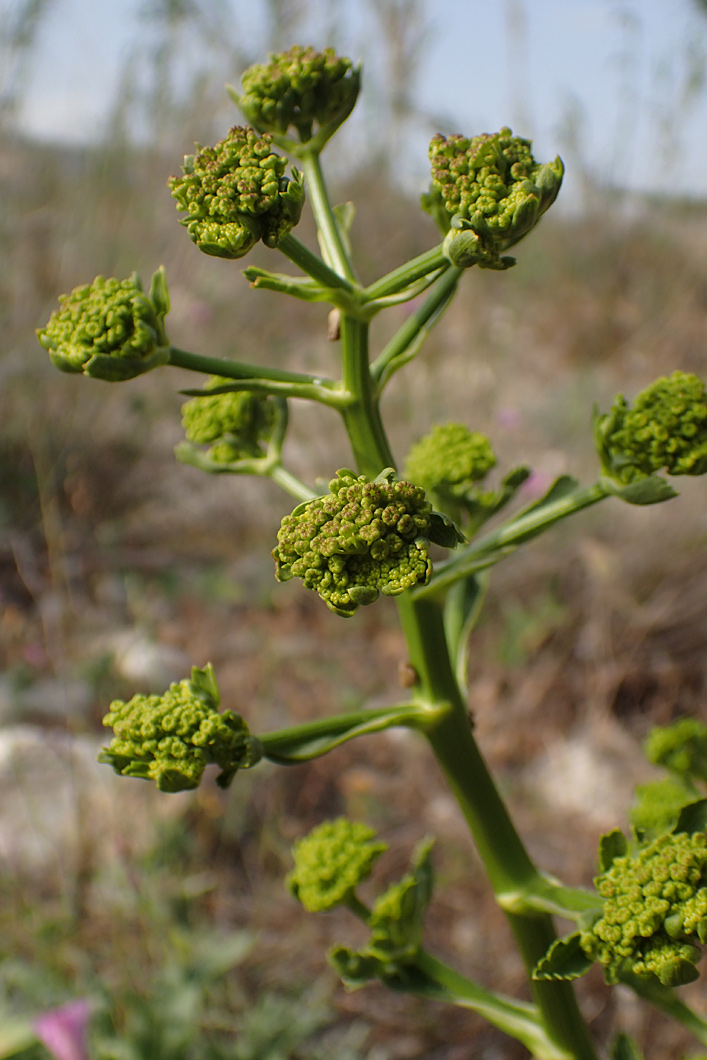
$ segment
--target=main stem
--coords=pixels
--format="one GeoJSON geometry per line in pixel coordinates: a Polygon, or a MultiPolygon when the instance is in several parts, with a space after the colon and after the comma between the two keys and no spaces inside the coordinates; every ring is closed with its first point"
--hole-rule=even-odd
{"type": "MultiPolygon", "coordinates": [[[[419,599],[404,593],[397,602],[412,664],[417,676],[417,698],[422,704],[447,707],[439,721],[426,732],[429,743],[466,818],[498,899],[526,887],[538,873],[510,818],[473,737],[465,703],[453,671],[444,630],[441,607],[435,600],[419,599]]],[[[374,398],[368,359],[368,324],[344,316],[341,331],[344,383],[352,401],[342,412],[359,471],[370,476],[394,462],[374,398]]],[[[571,1060],[598,1060],[570,982],[541,981],[530,984],[548,1034],[571,1060]]],[[[529,974],[556,937],[551,917],[547,914],[522,915],[506,912],[529,974]]]]}

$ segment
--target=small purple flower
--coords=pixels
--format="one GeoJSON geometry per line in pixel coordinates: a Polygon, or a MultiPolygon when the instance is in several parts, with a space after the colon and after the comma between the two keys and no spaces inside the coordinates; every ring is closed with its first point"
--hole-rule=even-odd
{"type": "Polygon", "coordinates": [[[538,470],[533,470],[530,476],[523,484],[521,488],[523,495],[532,499],[537,499],[543,496],[551,486],[554,478],[546,472],[538,470]]]}
{"type": "Polygon", "coordinates": [[[87,1027],[91,1009],[90,1003],[84,998],[68,1003],[60,1007],[46,1012],[35,1021],[34,1030],[39,1040],[57,1060],[89,1060],[87,1044],[87,1027]]]}

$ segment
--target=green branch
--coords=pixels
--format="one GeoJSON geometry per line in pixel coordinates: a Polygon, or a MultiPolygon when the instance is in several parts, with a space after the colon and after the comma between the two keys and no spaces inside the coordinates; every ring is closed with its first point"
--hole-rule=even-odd
{"type": "Polygon", "coordinates": [[[433,723],[435,713],[418,704],[409,703],[404,705],[352,712],[321,719],[259,736],[266,758],[280,764],[293,764],[307,761],[325,754],[346,742],[356,737],[382,731],[395,726],[422,729],[433,723]]]}
{"type": "Polygon", "coordinates": [[[555,523],[612,495],[598,482],[590,487],[568,489],[559,499],[545,503],[540,502],[501,527],[467,546],[453,559],[441,564],[437,567],[429,584],[412,590],[417,598],[430,597],[449,587],[459,580],[494,565],[511,553],[520,545],[538,536],[555,523]]]}
{"type": "Polygon", "coordinates": [[[441,244],[431,250],[426,252],[387,274],[377,281],[365,288],[364,295],[369,302],[398,293],[423,278],[441,270],[445,271],[452,267],[450,262],[443,252],[441,244]]]}
{"type": "Polygon", "coordinates": [[[379,392],[397,370],[412,360],[424,343],[431,329],[437,322],[450,304],[456,290],[461,270],[451,268],[437,279],[432,290],[421,307],[415,311],[387,344],[373,363],[370,370],[379,392]]]}
{"type": "MultiPolygon", "coordinates": [[[[334,408],[340,408],[346,405],[347,399],[339,383],[313,375],[293,372],[235,361],[202,356],[170,346],[168,363],[172,366],[233,380],[232,384],[208,388],[209,395],[241,390],[248,390],[262,393],[313,400],[334,408]]],[[[202,396],[207,392],[201,389],[183,391],[187,396],[202,396]]]]}
{"type": "Polygon", "coordinates": [[[298,153],[306,177],[306,190],[318,228],[323,254],[329,266],[352,285],[356,286],[356,279],[350,257],[330,203],[318,152],[303,146],[298,153]]]}

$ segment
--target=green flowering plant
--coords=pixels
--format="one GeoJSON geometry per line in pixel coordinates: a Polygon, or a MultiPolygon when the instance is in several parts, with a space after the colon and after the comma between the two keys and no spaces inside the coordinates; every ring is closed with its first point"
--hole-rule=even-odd
{"type": "Polygon", "coordinates": [[[309,911],[344,906],[362,921],[369,935],[360,947],[338,946],[330,958],[349,988],[377,979],[393,989],[474,1011],[518,1041],[538,1060],[637,1060],[639,1047],[620,1030],[609,1052],[593,1039],[571,984],[597,962],[610,983],[621,983],[707,1043],[707,1019],[678,998],[675,990],[695,977],[707,928],[707,727],[689,718],[650,735],[647,756],[669,775],[639,788],[631,813],[633,837],[615,830],[600,839],[600,867],[592,889],[570,887],[542,870],[529,854],[482,754],[467,709],[466,660],[492,568],[559,522],[609,498],[646,506],[677,496],[664,477],[707,473],[707,401],[704,382],[679,370],[647,386],[631,404],[620,394],[607,414],[594,413],[598,478],[586,486],[563,474],[540,497],[518,504],[530,467],[515,466],[492,486],[496,458],[491,441],[465,422],[430,424],[403,461],[395,457],[380,404],[392,376],[409,367],[474,265],[502,271],[514,262],[505,252],[532,231],[559,193],[564,165],[534,160],[531,142],[503,129],[475,136],[434,136],[430,146],[432,184],[422,203],[438,222],[442,237],[428,250],[365,286],[360,282],[349,237],[354,210],[331,204],[320,153],[356,103],[362,71],[346,58],[298,45],[245,72],[242,93],[230,91],[250,125],[233,127],[214,148],[198,148],[168,184],[192,241],[206,254],[238,260],[260,242],[296,268],[295,274],[251,266],[244,273],[254,291],[265,290],[334,310],[336,354],[330,376],[195,353],[170,344],[163,327],[169,303],[163,269],[158,269],[147,295],[134,275],[128,281],[97,279],[71,293],[37,336],[61,370],[118,381],[163,364],[202,374],[206,385],[186,391],[179,459],[209,472],[267,477],[289,495],[273,550],[276,580],[298,579],[336,615],[356,619],[358,609],[390,596],[397,608],[409,655],[403,693],[379,703],[252,735],[243,717],[223,709],[210,664],[164,692],[113,702],[103,722],[114,732],[100,759],[121,774],[154,782],[163,792],[193,789],[214,764],[222,787],[261,760],[290,766],[331,753],[348,741],[401,726],[427,743],[469,828],[497,903],[507,918],[526,969],[530,998],[522,1001],[488,989],[435,957],[424,945],[424,916],[434,905],[431,841],[421,842],[405,875],[367,905],[360,894],[386,844],[363,822],[327,821],[296,843],[288,887],[309,911]],[[296,475],[287,463],[288,410],[292,402],[315,402],[340,425],[351,447],[350,469],[322,468],[326,491],[296,475]],[[378,313],[411,302],[406,319],[377,352],[371,350],[371,322],[378,313]],[[317,231],[317,249],[305,245],[293,233],[305,204],[305,188],[317,231]],[[557,938],[556,915],[578,925],[570,935],[557,938]],[[291,171],[273,144],[302,167],[291,171]]]}

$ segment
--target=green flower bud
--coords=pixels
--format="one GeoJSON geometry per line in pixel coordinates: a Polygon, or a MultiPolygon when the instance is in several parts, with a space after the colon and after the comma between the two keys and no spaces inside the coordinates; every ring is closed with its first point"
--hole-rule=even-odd
{"type": "Polygon", "coordinates": [[[319,52],[313,48],[296,45],[287,51],[270,55],[269,63],[252,65],[242,76],[243,95],[229,91],[249,123],[259,130],[283,136],[292,126],[297,132],[301,143],[308,143],[314,138],[319,149],[351,113],[360,90],[360,67],[354,67],[350,59],[338,56],[331,47],[319,52]]]}
{"type": "Polygon", "coordinates": [[[473,432],[459,422],[436,426],[410,449],[405,462],[404,477],[422,487],[425,491],[462,496],[476,483],[482,480],[496,464],[496,458],[488,438],[480,432],[473,432]]]}
{"type": "Polygon", "coordinates": [[[102,724],[113,729],[115,735],[99,757],[99,761],[110,764],[118,774],[153,780],[161,791],[174,792],[197,788],[207,764],[216,764],[221,770],[216,783],[225,788],[230,784],[238,769],[249,768],[262,758],[262,745],[249,731],[244,719],[230,711],[219,712],[219,693],[210,663],[204,670],[193,668],[191,679],[174,684],[162,695],[135,695],[128,703],[118,700],[113,702],[102,724]]]}
{"type": "Polygon", "coordinates": [[[251,128],[236,127],[214,147],[199,148],[198,154],[185,157],[182,177],[170,177],[168,184],[180,210],[187,215],[179,221],[187,228],[192,239],[203,252],[215,256],[233,259],[243,257],[261,238],[267,247],[274,247],[299,221],[304,201],[303,176],[293,168],[291,180],[285,176],[286,160],[271,151],[272,139],[267,133],[260,135],[251,128]]]}
{"type": "Polygon", "coordinates": [[[388,848],[385,842],[372,842],[376,832],[367,825],[342,817],[322,824],[296,843],[293,849],[294,868],[285,881],[290,891],[310,912],[328,910],[345,903],[357,886],[369,877],[374,861],[388,848]]]}
{"type": "Polygon", "coordinates": [[[143,292],[140,280],[136,273],[123,280],[99,276],[90,284],[75,288],[71,293],[60,297],[60,308],[52,314],[45,328],[36,330],[39,342],[48,352],[53,363],[62,371],[83,374],[108,381],[124,381],[168,362],[169,344],[164,327],[164,319],[169,309],[169,302],[164,271],[161,267],[153,276],[149,295],[143,292]]]}
{"type": "Polygon", "coordinates": [[[330,609],[345,617],[352,615],[358,606],[373,603],[380,594],[395,596],[418,583],[426,584],[430,576],[429,540],[436,540],[437,528],[431,506],[425,499],[424,490],[407,481],[393,482],[394,471],[388,469],[372,482],[348,469],[341,469],[329,484],[329,494],[298,506],[293,513],[283,519],[273,554],[276,564],[276,576],[281,582],[299,576],[307,588],[317,591],[330,609]]]}
{"type": "Polygon", "coordinates": [[[595,418],[595,432],[600,456],[605,475],[622,485],[630,485],[663,470],[670,475],[700,475],[707,472],[707,394],[704,383],[693,374],[675,371],[668,377],[659,378],[639,394],[631,407],[622,395],[617,395],[610,412],[595,418]]]}
{"type": "Polygon", "coordinates": [[[682,777],[701,780],[707,783],[707,726],[701,721],[695,718],[683,718],[667,726],[654,728],[649,734],[644,746],[644,751],[649,761],[665,767],[682,777]]]}
{"type": "Polygon", "coordinates": [[[230,380],[218,377],[210,377],[204,396],[195,397],[182,406],[182,424],[188,441],[199,444],[213,443],[205,455],[216,464],[227,464],[246,459],[260,458],[265,455],[264,446],[271,436],[277,415],[276,404],[272,398],[247,391],[230,392],[208,396],[208,389],[229,384],[230,380]]]}
{"type": "Polygon", "coordinates": [[[695,979],[698,973],[694,965],[700,956],[699,943],[707,939],[707,834],[679,832],[660,836],[631,854],[616,857],[607,870],[595,879],[595,884],[604,901],[601,916],[579,933],[581,946],[587,957],[604,965],[606,982],[615,982],[629,973],[642,978],[656,978],[665,986],[677,986],[695,979]]]}
{"type": "Polygon", "coordinates": [[[446,234],[443,246],[445,254],[453,264],[459,267],[478,265],[483,268],[504,269],[514,264],[514,258],[500,256],[503,252],[525,236],[557,197],[565,170],[560,159],[541,165],[532,156],[531,141],[512,136],[510,128],[504,127],[496,134],[482,134],[471,139],[458,135],[446,138],[438,134],[430,142],[429,155],[432,166],[432,186],[429,194],[423,197],[423,207],[435,217],[446,234]]]}

